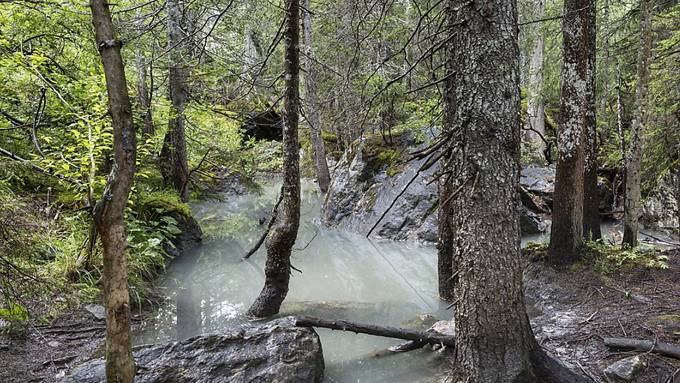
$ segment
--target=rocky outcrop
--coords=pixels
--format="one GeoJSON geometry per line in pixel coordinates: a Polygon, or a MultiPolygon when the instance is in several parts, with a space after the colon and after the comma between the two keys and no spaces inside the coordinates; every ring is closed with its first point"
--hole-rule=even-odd
{"type": "Polygon", "coordinates": [[[643,205],[642,210],[641,222],[647,227],[657,229],[669,229],[678,227],[678,198],[675,196],[678,189],[678,174],[671,173],[660,180],[655,188],[650,194],[643,205]]]}
{"type": "MultiPolygon", "coordinates": [[[[134,355],[138,367],[135,383],[151,383],[172,382],[176,383],[231,382],[321,382],[323,378],[324,364],[319,337],[313,329],[294,327],[292,318],[283,318],[260,326],[238,329],[226,334],[203,335],[182,341],[158,345],[149,345],[136,348],[134,355]]],[[[92,383],[97,382],[105,382],[105,373],[104,360],[100,358],[89,361],[72,369],[60,382],[92,383]]]]}
{"type": "MultiPolygon", "coordinates": [[[[384,147],[366,142],[361,142],[346,151],[338,162],[333,171],[331,185],[324,201],[322,212],[322,220],[327,225],[366,234],[415,175],[425,160],[407,162],[400,159],[389,162],[381,159],[393,157],[384,153],[397,152],[391,147],[384,147]]],[[[436,165],[421,173],[399,198],[373,231],[374,236],[396,240],[413,240],[432,243],[437,241],[437,218],[438,196],[437,183],[432,180],[438,169],[436,165]]],[[[552,202],[552,193],[554,186],[554,167],[530,166],[522,170],[522,201],[521,228],[523,234],[537,234],[545,232],[549,226],[548,216],[552,202]]],[[[399,150],[404,158],[408,152],[414,151],[419,147],[406,139],[407,144],[399,150]]]]}
{"type": "MultiPolygon", "coordinates": [[[[373,147],[363,141],[344,153],[333,172],[331,185],[325,199],[322,211],[322,218],[325,224],[362,233],[367,233],[420,168],[424,160],[405,163],[390,156],[383,156],[387,151],[398,153],[394,149],[373,147]],[[385,157],[389,157],[391,161],[384,161],[385,157]]],[[[373,232],[378,237],[400,240],[417,240],[429,242],[436,241],[436,233],[437,185],[430,182],[436,167],[421,173],[401,196],[373,232]]],[[[405,149],[401,148],[401,151],[405,157],[405,149]]]]}

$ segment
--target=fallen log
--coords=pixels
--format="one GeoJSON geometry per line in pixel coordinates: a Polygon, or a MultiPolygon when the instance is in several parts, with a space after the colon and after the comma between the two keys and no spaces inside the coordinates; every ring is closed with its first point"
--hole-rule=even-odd
{"type": "Polygon", "coordinates": [[[426,332],[387,326],[380,326],[356,323],[342,320],[328,320],[305,316],[295,317],[295,325],[299,327],[315,327],[326,328],[334,330],[346,331],[371,335],[401,339],[432,344],[440,344],[448,346],[455,346],[455,337],[440,334],[432,332],[426,332]]]}
{"type": "Polygon", "coordinates": [[[632,349],[647,352],[652,352],[678,359],[680,359],[680,347],[674,345],[669,343],[627,338],[604,338],[604,343],[607,347],[621,349],[632,349]]]}

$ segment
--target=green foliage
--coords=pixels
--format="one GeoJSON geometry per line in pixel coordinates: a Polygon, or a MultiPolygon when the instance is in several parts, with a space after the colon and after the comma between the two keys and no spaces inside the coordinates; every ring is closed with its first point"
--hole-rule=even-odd
{"type": "Polygon", "coordinates": [[[652,247],[640,246],[633,249],[609,245],[601,241],[589,241],[585,244],[588,255],[595,261],[594,266],[596,271],[605,274],[609,274],[621,270],[628,270],[640,267],[651,269],[668,269],[668,257],[664,255],[659,254],[659,250],[652,247]]]}

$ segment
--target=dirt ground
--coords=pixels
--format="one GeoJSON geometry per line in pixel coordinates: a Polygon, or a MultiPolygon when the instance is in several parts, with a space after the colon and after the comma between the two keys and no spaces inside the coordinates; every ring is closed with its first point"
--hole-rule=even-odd
{"type": "Polygon", "coordinates": [[[634,338],[680,345],[680,250],[670,250],[665,253],[669,258],[667,270],[639,268],[618,272],[612,275],[601,276],[585,268],[581,270],[556,270],[541,261],[529,262],[525,274],[527,299],[535,305],[536,313],[529,309],[535,334],[541,346],[574,370],[579,371],[597,382],[610,382],[603,372],[606,367],[618,360],[635,355],[641,355],[648,365],[633,381],[643,383],[680,383],[680,360],[667,357],[652,351],[611,350],[604,345],[604,337],[634,338]]]}
{"type": "MultiPolygon", "coordinates": [[[[586,267],[580,270],[555,270],[534,254],[530,256],[534,261],[527,261],[525,280],[528,310],[539,344],[551,354],[573,369],[582,373],[597,382],[610,382],[603,372],[606,367],[615,361],[634,355],[641,355],[648,365],[633,381],[643,383],[680,383],[680,360],[662,356],[653,351],[608,350],[603,341],[605,337],[622,337],[664,342],[680,345],[680,250],[666,251],[669,258],[669,270],[650,270],[643,268],[624,271],[604,277],[591,271],[586,267]]],[[[94,355],[103,355],[104,324],[82,308],[69,309],[47,326],[29,325],[26,336],[19,339],[0,338],[0,382],[50,382],[56,380],[64,370],[94,355]]]]}

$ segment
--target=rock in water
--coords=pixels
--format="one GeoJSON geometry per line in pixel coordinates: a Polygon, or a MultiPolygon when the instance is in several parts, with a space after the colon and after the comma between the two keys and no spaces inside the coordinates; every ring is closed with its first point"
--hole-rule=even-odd
{"type": "MultiPolygon", "coordinates": [[[[310,328],[294,327],[292,318],[284,318],[255,327],[248,327],[224,334],[203,335],[182,341],[158,345],[150,345],[137,348],[134,355],[138,368],[135,383],[152,383],[171,382],[175,383],[230,382],[321,382],[323,378],[324,364],[320,340],[315,331],[310,328]]],[[[72,369],[60,382],[71,382],[84,383],[105,382],[104,359],[94,359],[72,369]]]]}
{"type": "Polygon", "coordinates": [[[606,368],[604,372],[607,377],[615,381],[632,381],[635,376],[646,367],[646,363],[642,357],[638,355],[638,356],[629,357],[615,362],[606,368]]]}

